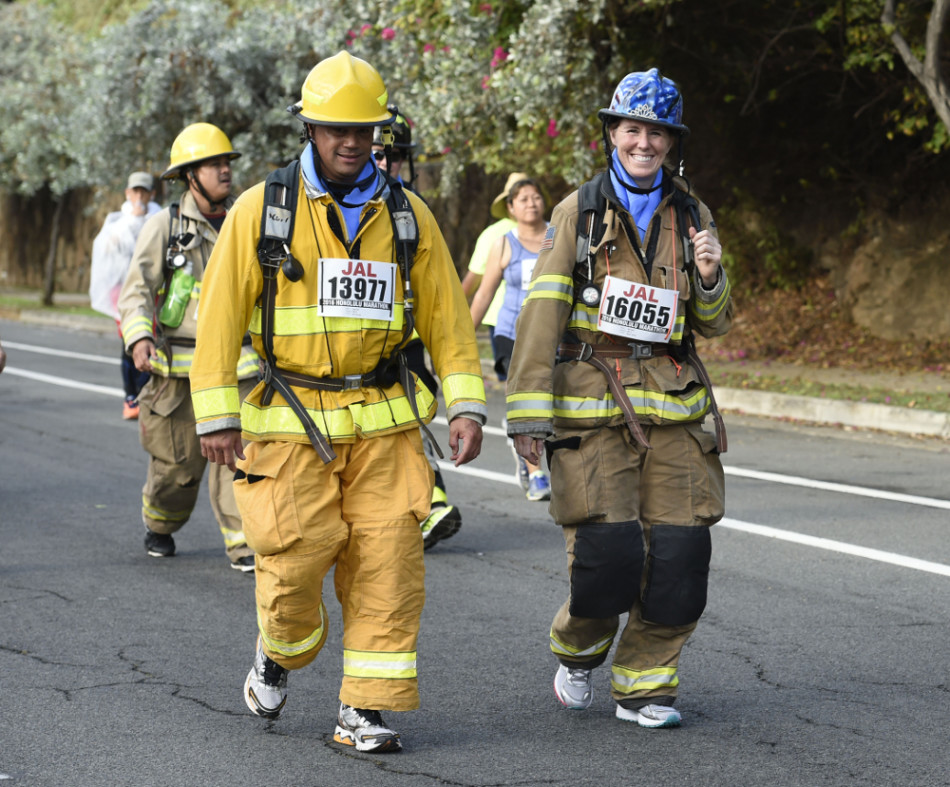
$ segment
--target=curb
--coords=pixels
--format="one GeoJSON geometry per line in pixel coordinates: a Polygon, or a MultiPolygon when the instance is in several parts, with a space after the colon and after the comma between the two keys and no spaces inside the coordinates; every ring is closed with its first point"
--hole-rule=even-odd
{"type": "Polygon", "coordinates": [[[22,309],[0,309],[0,317],[25,323],[69,328],[75,330],[80,330],[104,335],[117,332],[117,326],[115,321],[107,317],[98,317],[76,314],[60,314],[47,312],[42,310],[22,309]]]}
{"type": "Polygon", "coordinates": [[[777,393],[729,388],[716,388],[715,392],[718,404],[722,410],[740,414],[792,419],[820,423],[944,438],[950,437],[950,414],[931,411],[894,407],[886,405],[814,398],[777,393]]]}

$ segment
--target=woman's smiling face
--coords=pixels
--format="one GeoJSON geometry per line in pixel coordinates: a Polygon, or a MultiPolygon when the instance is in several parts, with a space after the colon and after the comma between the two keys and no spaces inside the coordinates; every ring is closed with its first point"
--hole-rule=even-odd
{"type": "Polygon", "coordinates": [[[610,139],[617,152],[620,163],[640,188],[648,188],[653,185],[656,176],[673,144],[673,135],[661,125],[630,119],[623,119],[609,131],[610,139]]]}

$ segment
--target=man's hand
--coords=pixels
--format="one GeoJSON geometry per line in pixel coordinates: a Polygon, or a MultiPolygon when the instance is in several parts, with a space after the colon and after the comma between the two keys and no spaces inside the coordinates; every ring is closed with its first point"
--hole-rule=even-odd
{"type": "Polygon", "coordinates": [[[707,230],[698,232],[692,225],[689,229],[690,237],[693,243],[696,266],[704,285],[708,289],[714,288],[718,279],[718,269],[720,265],[722,253],[722,247],[714,235],[707,230]]]}
{"type": "Polygon", "coordinates": [[[474,460],[480,453],[483,437],[481,425],[475,420],[462,416],[458,416],[451,421],[449,425],[450,431],[449,446],[453,453],[450,458],[458,466],[474,460]]]}
{"type": "Polygon", "coordinates": [[[201,454],[210,461],[219,464],[226,465],[232,472],[236,470],[236,458],[245,459],[240,430],[232,429],[227,429],[200,436],[201,454]]]}
{"type": "Polygon", "coordinates": [[[147,371],[149,372],[153,371],[151,360],[157,358],[154,345],[151,339],[143,338],[135,343],[132,348],[132,359],[136,369],[143,372],[147,371]]]}
{"type": "Polygon", "coordinates": [[[534,438],[528,435],[516,435],[513,439],[516,452],[520,456],[533,465],[540,465],[544,449],[544,441],[538,438],[534,438]]]}

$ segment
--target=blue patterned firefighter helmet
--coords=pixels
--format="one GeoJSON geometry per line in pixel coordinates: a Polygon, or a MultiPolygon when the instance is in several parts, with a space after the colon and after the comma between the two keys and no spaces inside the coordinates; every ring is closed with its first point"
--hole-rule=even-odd
{"type": "Polygon", "coordinates": [[[671,80],[662,76],[655,67],[647,71],[630,73],[621,80],[614,93],[609,108],[599,110],[598,117],[605,122],[610,118],[640,120],[665,126],[680,134],[689,134],[689,128],[681,123],[683,104],[681,95],[675,83],[671,80]]]}

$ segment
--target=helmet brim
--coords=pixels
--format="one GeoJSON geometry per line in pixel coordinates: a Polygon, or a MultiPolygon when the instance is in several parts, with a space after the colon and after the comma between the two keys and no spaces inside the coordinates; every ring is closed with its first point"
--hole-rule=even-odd
{"type": "Polygon", "coordinates": [[[690,132],[688,127],[684,125],[671,123],[663,120],[646,118],[623,113],[616,112],[609,109],[602,109],[598,111],[598,117],[603,123],[607,123],[609,119],[625,120],[624,119],[647,123],[663,127],[683,136],[687,136],[690,132]]]}
{"type": "Polygon", "coordinates": [[[302,114],[302,105],[298,102],[287,107],[287,112],[291,114],[297,119],[308,125],[318,125],[336,127],[372,127],[390,125],[396,120],[396,113],[388,114],[384,114],[377,118],[365,121],[343,121],[317,117],[310,117],[302,114]]]}
{"type": "Polygon", "coordinates": [[[199,165],[206,161],[219,158],[226,155],[230,161],[242,156],[241,152],[235,151],[227,152],[200,158],[168,168],[161,176],[161,179],[170,180],[174,179],[180,176],[180,170],[194,167],[199,165]]]}

